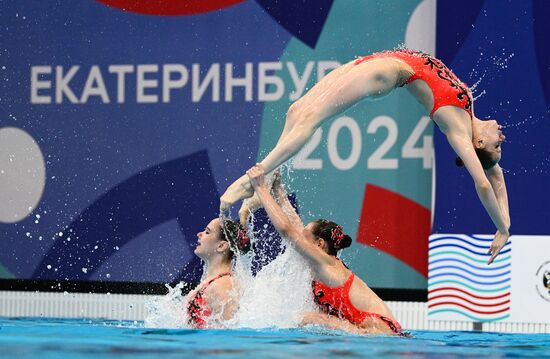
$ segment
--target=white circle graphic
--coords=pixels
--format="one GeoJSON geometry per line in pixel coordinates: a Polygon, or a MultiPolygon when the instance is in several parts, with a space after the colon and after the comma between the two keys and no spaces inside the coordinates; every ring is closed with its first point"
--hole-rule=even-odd
{"type": "Polygon", "coordinates": [[[45,185],[45,165],[43,155],[36,141],[24,130],[12,127],[0,128],[0,223],[15,223],[27,217],[37,206],[42,196],[45,185]]]}
{"type": "Polygon", "coordinates": [[[423,0],[416,8],[412,14],[407,25],[405,37],[405,46],[412,49],[419,50],[435,55],[436,33],[436,8],[437,4],[436,0],[423,0]]]}

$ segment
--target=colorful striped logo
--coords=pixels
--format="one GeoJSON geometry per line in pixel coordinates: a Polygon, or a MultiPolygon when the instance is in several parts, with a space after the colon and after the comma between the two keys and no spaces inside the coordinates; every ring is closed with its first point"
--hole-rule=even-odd
{"type": "Polygon", "coordinates": [[[487,254],[493,235],[434,234],[430,236],[429,242],[428,285],[428,318],[436,320],[469,320],[479,322],[484,322],[501,320],[509,317],[510,313],[511,263],[511,241],[509,240],[493,263],[488,267],[487,260],[491,257],[487,254]]]}

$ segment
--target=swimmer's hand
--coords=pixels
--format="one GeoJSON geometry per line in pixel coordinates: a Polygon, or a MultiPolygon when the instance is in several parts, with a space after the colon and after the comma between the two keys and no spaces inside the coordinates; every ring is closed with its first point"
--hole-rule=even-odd
{"type": "Polygon", "coordinates": [[[509,232],[504,233],[499,231],[498,230],[495,234],[494,238],[489,249],[488,254],[492,254],[488,261],[488,265],[491,264],[502,249],[510,236],[509,232]]]}
{"type": "MultiPolygon", "coordinates": [[[[239,211],[239,216],[241,224],[245,225],[247,223],[249,214],[253,214],[257,210],[262,207],[261,200],[256,192],[252,197],[245,199],[239,211]]],[[[277,169],[273,174],[271,178],[272,182],[272,188],[273,192],[278,196],[285,194],[284,189],[281,183],[280,176],[280,169],[277,169]]],[[[266,185],[270,181],[270,177],[268,174],[266,177],[266,185]]]]}
{"type": "Polygon", "coordinates": [[[277,169],[273,174],[273,181],[272,188],[274,193],[278,195],[280,194],[284,194],[285,192],[284,188],[281,181],[281,176],[280,169],[277,169]]]}
{"type": "Polygon", "coordinates": [[[267,188],[267,184],[265,178],[265,173],[264,169],[262,165],[258,163],[247,171],[246,173],[249,179],[251,184],[255,191],[262,190],[267,188]]]}
{"type": "Polygon", "coordinates": [[[262,207],[262,204],[257,194],[254,194],[253,196],[244,200],[240,209],[239,212],[240,223],[243,225],[246,225],[248,221],[248,216],[253,213],[258,209],[262,207]]]}

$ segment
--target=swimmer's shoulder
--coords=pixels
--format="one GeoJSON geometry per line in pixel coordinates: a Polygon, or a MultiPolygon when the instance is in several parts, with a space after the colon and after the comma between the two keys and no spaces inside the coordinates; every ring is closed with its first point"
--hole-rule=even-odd
{"type": "Polygon", "coordinates": [[[231,275],[227,275],[217,279],[210,284],[205,290],[203,294],[207,300],[210,299],[214,299],[223,297],[227,296],[229,292],[233,289],[233,280],[231,275]]]}

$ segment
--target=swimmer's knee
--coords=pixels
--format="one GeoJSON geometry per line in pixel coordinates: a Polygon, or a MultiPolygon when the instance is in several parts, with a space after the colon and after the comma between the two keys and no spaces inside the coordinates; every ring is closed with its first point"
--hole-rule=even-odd
{"type": "Polygon", "coordinates": [[[369,80],[374,86],[373,91],[372,91],[374,95],[384,95],[391,91],[399,85],[400,73],[400,69],[397,63],[392,61],[386,61],[371,69],[368,74],[369,80]]]}
{"type": "Polygon", "coordinates": [[[369,78],[367,83],[369,84],[365,90],[365,94],[363,95],[373,98],[378,98],[386,95],[398,86],[398,76],[395,74],[389,73],[386,71],[378,70],[374,73],[370,74],[369,78]]]}
{"type": "Polygon", "coordinates": [[[378,85],[379,90],[383,92],[386,91],[390,91],[397,86],[398,78],[399,78],[398,73],[393,72],[389,71],[381,70],[374,74],[374,80],[378,85]]]}
{"type": "Polygon", "coordinates": [[[299,106],[300,108],[299,101],[299,100],[290,105],[287,111],[286,116],[289,117],[294,117],[299,111],[299,106]]]}
{"type": "Polygon", "coordinates": [[[301,102],[302,101],[298,100],[292,104],[288,109],[286,116],[287,122],[291,122],[293,123],[299,120],[301,114],[304,110],[304,106],[301,105],[301,102]]]}

